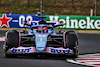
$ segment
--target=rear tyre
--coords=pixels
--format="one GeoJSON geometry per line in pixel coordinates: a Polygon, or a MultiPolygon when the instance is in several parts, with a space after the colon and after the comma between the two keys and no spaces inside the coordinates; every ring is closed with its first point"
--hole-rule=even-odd
{"type": "Polygon", "coordinates": [[[66,40],[65,38],[66,42],[66,48],[72,49],[73,51],[73,56],[75,59],[78,55],[78,39],[77,34],[73,31],[67,31],[66,36],[66,40]]]}

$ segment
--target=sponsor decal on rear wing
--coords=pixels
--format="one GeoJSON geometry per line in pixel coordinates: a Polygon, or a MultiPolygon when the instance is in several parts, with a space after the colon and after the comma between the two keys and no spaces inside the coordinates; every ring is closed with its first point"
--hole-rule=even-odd
{"type": "MultiPolygon", "coordinates": [[[[28,24],[33,25],[39,25],[39,21],[32,20],[34,21],[27,21],[28,24]]],[[[55,23],[52,25],[59,25],[61,23],[58,21],[47,21],[45,22],[49,24],[50,23],[55,23]]]]}

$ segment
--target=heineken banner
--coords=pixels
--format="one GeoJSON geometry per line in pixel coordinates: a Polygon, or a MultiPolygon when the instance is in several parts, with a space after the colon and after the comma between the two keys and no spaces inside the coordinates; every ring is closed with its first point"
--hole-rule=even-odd
{"type": "MultiPolygon", "coordinates": [[[[57,29],[85,29],[88,30],[86,29],[93,30],[99,30],[100,28],[100,16],[91,16],[93,17],[89,16],[74,16],[60,15],[44,15],[44,16],[48,17],[44,19],[47,21],[62,21],[64,25],[56,28],[57,29]]],[[[0,27],[4,27],[17,28],[23,28],[24,26],[24,22],[22,21],[32,20],[36,20],[37,21],[41,19],[37,17],[39,16],[38,15],[26,14],[0,14],[0,27]]]]}
{"type": "Polygon", "coordinates": [[[56,28],[57,29],[62,29],[60,28],[65,29],[90,29],[93,30],[91,29],[95,30],[93,29],[97,30],[100,29],[100,16],[91,16],[93,17],[87,16],[67,16],[63,15],[65,16],[60,15],[56,16],[52,15],[45,15],[47,16],[46,20],[53,21],[62,21],[64,25],[56,28]]]}

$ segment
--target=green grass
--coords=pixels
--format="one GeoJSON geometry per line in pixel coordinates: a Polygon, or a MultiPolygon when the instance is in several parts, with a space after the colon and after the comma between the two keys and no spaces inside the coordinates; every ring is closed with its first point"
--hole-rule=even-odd
{"type": "MultiPolygon", "coordinates": [[[[90,13],[90,9],[93,9],[94,11],[95,7],[95,0],[43,0],[43,10],[44,10],[43,14],[48,15],[56,15],[54,14],[59,15],[89,15],[90,13]]],[[[40,0],[29,0],[29,7],[28,4],[28,0],[0,0],[0,13],[5,13],[20,14],[35,14],[40,11],[40,0]]],[[[98,6],[97,15],[100,15],[100,10],[99,8],[100,4],[100,0],[98,0],[98,4],[97,2],[98,6]]]]}

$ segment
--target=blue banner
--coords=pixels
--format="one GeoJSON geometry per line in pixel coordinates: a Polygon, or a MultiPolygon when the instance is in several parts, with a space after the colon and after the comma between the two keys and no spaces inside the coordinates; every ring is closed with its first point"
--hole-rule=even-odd
{"type": "Polygon", "coordinates": [[[26,14],[0,14],[0,27],[5,27],[18,28],[23,28],[24,26],[24,21],[33,20],[37,20],[37,21],[42,19],[37,17],[42,15],[38,15],[28,14],[30,15],[26,14]]]}

